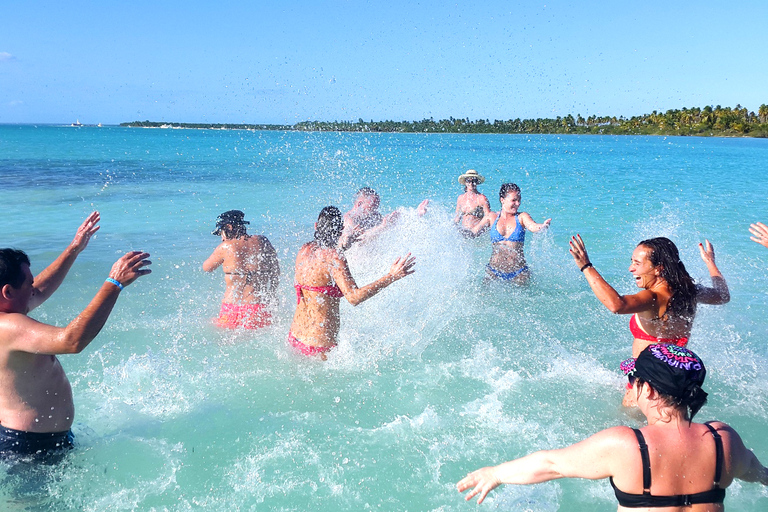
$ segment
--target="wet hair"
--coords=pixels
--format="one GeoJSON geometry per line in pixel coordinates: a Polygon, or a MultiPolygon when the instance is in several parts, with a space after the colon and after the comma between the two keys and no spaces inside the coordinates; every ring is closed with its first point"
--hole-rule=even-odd
{"type": "Polygon", "coordinates": [[[226,239],[230,239],[241,238],[247,236],[247,232],[246,225],[250,224],[249,222],[244,220],[244,213],[239,210],[229,210],[219,215],[217,219],[216,229],[211,234],[218,236],[223,233],[226,239]]]}
{"type": "Polygon", "coordinates": [[[232,239],[241,238],[247,236],[247,227],[243,224],[238,223],[236,224],[227,224],[221,227],[222,231],[227,239],[232,239]]]}
{"type": "Polygon", "coordinates": [[[508,193],[512,192],[516,192],[521,196],[521,190],[517,184],[511,183],[503,183],[500,189],[499,196],[500,201],[504,199],[508,193]]]}
{"type": "Polygon", "coordinates": [[[344,225],[342,213],[336,206],[327,206],[322,209],[318,218],[314,238],[319,246],[325,248],[335,248],[342,234],[344,225]]]}
{"type": "Polygon", "coordinates": [[[378,194],[375,190],[370,187],[363,187],[358,190],[356,197],[359,198],[362,196],[379,198],[378,194]]]}
{"type": "Polygon", "coordinates": [[[696,310],[697,287],[680,259],[678,249],[672,241],[664,237],[659,237],[641,241],[638,245],[650,248],[649,260],[654,267],[662,265],[660,276],[665,279],[673,292],[665,313],[665,317],[669,314],[683,319],[688,323],[692,323],[696,310]]]}
{"type": "Polygon", "coordinates": [[[27,255],[23,251],[10,248],[0,249],[0,289],[7,284],[16,289],[20,288],[24,281],[25,276],[22,270],[22,264],[30,265],[30,261],[27,255]]]}
{"type": "Polygon", "coordinates": [[[682,397],[676,397],[670,394],[660,391],[651,384],[639,377],[635,377],[633,386],[639,387],[644,384],[649,386],[654,389],[663,405],[679,410],[683,413],[684,419],[690,422],[697,413],[707,402],[707,398],[708,394],[698,385],[693,385],[686,396],[682,397]]]}

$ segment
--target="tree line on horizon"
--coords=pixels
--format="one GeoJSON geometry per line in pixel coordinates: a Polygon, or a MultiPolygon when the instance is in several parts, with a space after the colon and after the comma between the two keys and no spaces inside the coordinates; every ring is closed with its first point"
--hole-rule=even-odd
{"type": "Polygon", "coordinates": [[[590,116],[585,118],[580,115],[551,118],[500,120],[476,120],[451,118],[436,121],[432,118],[415,121],[343,121],[305,121],[290,125],[211,124],[195,123],[166,123],[143,121],[121,124],[121,126],[275,130],[358,132],[419,133],[488,133],[511,134],[604,134],[627,135],[667,135],[768,137],[768,105],[762,104],[756,114],[738,104],[735,108],[716,106],[694,107],[647,114],[628,118],[611,116],[590,116]]]}

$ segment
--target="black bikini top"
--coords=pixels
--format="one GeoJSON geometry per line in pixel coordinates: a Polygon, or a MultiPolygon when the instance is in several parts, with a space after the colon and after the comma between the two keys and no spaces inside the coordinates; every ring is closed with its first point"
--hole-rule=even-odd
{"type": "Polygon", "coordinates": [[[642,433],[637,429],[633,429],[638,441],[643,467],[643,494],[631,494],[620,491],[615,485],[611,476],[610,481],[620,506],[629,508],[650,507],[679,507],[697,504],[716,504],[723,503],[726,490],[719,487],[724,457],[723,445],[721,437],[711,425],[705,423],[714,438],[716,447],[716,464],[714,484],[711,490],[688,495],[656,496],[650,494],[651,480],[650,462],[648,448],[642,433]]]}

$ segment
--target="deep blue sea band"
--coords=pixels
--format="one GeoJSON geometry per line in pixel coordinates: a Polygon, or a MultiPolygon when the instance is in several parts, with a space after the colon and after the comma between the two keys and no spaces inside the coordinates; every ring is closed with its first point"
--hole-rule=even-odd
{"type": "Polygon", "coordinates": [[[105,281],[113,284],[116,286],[121,290],[123,290],[124,286],[118,281],[110,277],[108,277],[105,281]]]}

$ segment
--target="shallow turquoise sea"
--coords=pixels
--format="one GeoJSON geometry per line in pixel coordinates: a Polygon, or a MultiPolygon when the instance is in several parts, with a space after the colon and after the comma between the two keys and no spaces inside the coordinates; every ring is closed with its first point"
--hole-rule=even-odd
{"type": "MultiPolygon", "coordinates": [[[[21,469],[0,464],[0,510],[282,511],[327,510],[347,511],[616,510],[609,482],[577,480],[498,488],[481,507],[465,503],[454,484],[469,471],[541,449],[565,446],[608,426],[638,422],[620,407],[623,382],[617,364],[631,353],[627,317],[611,315],[595,298],[567,252],[569,236],[581,233],[596,267],[623,294],[636,290],[627,268],[633,247],[644,238],[667,235],[677,243],[687,268],[700,283],[709,279],[696,245],[709,238],[733,295],[729,305],[700,307],[689,346],[707,363],[710,401],[699,417],[729,422],[768,465],[768,342],[768,250],[749,240],[748,224],[768,220],[768,140],[658,137],[302,133],[0,125],[0,204],[3,245],[25,249],[40,272],[67,245],[86,214],[100,210],[103,225],[56,294],[30,316],[64,326],[87,305],[119,256],[132,248],[151,252],[154,271],[125,290],[101,335],[81,354],[61,357],[75,393],[77,448],[58,466],[21,469]],[[296,355],[285,342],[295,305],[293,266],[298,247],[310,239],[318,211],[329,203],[349,210],[356,189],[370,185],[381,193],[383,210],[402,210],[402,222],[371,246],[349,251],[352,272],[361,285],[383,275],[397,256],[411,251],[417,258],[417,272],[355,308],[344,302],[339,346],[326,363],[296,355]],[[224,289],[221,273],[205,274],[199,267],[218,242],[211,234],[218,213],[235,208],[245,211],[252,232],[266,234],[277,249],[281,264],[280,305],[274,326],[262,331],[222,331],[212,327],[224,289]],[[526,289],[481,283],[491,247],[487,238],[465,241],[450,226],[459,186],[456,177],[470,167],[487,177],[481,188],[498,210],[498,186],[510,180],[522,187],[523,209],[539,221],[552,217],[551,230],[527,237],[526,254],[535,281],[526,289]],[[419,219],[413,209],[424,197],[432,201],[430,213],[419,219]]],[[[726,505],[731,510],[768,510],[768,491],[759,485],[736,483],[729,488],[726,505]]]]}

